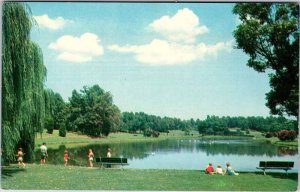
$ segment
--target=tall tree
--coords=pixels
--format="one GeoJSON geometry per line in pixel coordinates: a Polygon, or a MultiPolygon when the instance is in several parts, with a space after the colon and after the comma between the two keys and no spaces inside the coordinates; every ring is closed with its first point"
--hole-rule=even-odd
{"type": "Polygon", "coordinates": [[[44,96],[45,94],[45,108],[46,112],[45,116],[46,116],[45,122],[46,124],[46,128],[47,128],[49,133],[52,133],[53,129],[57,129],[60,128],[61,125],[65,123],[66,115],[66,109],[65,111],[66,105],[63,99],[59,93],[55,93],[53,90],[49,89],[45,89],[44,96]]]}
{"type": "Polygon", "coordinates": [[[255,70],[259,72],[269,72],[271,90],[266,95],[267,103],[265,104],[269,107],[272,114],[286,115],[298,117],[299,81],[299,5],[296,3],[237,3],[233,9],[233,13],[237,14],[241,22],[233,33],[237,43],[237,48],[241,49],[250,56],[247,65],[255,70]]]}
{"type": "Polygon", "coordinates": [[[80,94],[75,90],[73,91],[69,106],[70,113],[68,116],[66,125],[68,130],[80,131],[88,135],[95,136],[106,136],[115,129],[120,126],[120,112],[117,106],[113,104],[112,95],[108,92],[106,92],[97,85],[90,87],[84,87],[80,94]]]}
{"type": "Polygon", "coordinates": [[[2,59],[3,63],[2,74],[2,80],[3,84],[2,91],[2,144],[3,156],[6,161],[13,161],[15,157],[15,151],[17,147],[22,147],[26,154],[25,158],[29,160],[33,158],[34,141],[36,133],[42,131],[44,124],[44,106],[43,85],[46,74],[46,69],[43,63],[42,51],[36,44],[30,41],[30,30],[32,26],[32,19],[29,8],[25,4],[21,3],[3,2],[2,33],[2,59]]]}

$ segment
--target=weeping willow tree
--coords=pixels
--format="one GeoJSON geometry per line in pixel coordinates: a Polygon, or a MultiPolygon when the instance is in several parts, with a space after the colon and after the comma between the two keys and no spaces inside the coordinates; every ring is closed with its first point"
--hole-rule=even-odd
{"type": "Polygon", "coordinates": [[[43,63],[42,51],[38,46],[30,40],[30,31],[33,24],[34,23],[29,9],[24,3],[3,2],[2,33],[2,115],[2,152],[3,158],[7,161],[15,161],[16,148],[22,147],[26,154],[24,158],[31,161],[33,157],[34,143],[35,135],[43,130],[44,124],[45,109],[44,100],[44,82],[46,75],[46,69],[43,63]]]}

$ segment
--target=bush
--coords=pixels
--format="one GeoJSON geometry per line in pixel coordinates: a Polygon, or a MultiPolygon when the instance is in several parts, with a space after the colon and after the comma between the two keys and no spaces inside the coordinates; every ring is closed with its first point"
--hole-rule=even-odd
{"type": "Polygon", "coordinates": [[[145,129],[144,132],[144,136],[147,137],[152,137],[150,136],[155,137],[159,137],[160,133],[158,131],[154,131],[154,130],[147,128],[149,129],[145,129]]]}
{"type": "Polygon", "coordinates": [[[265,137],[268,138],[274,137],[273,136],[273,134],[271,133],[266,133],[265,137]]]}
{"type": "Polygon", "coordinates": [[[278,136],[279,140],[284,141],[292,141],[297,137],[297,133],[294,131],[282,130],[278,132],[278,136]]]}
{"type": "Polygon", "coordinates": [[[64,137],[66,137],[66,126],[64,124],[60,124],[59,132],[59,136],[64,137]]]}
{"type": "Polygon", "coordinates": [[[47,129],[47,133],[52,134],[54,129],[54,120],[52,118],[48,118],[46,119],[45,120],[45,128],[47,129]]]}
{"type": "Polygon", "coordinates": [[[150,129],[145,129],[143,134],[144,134],[145,137],[150,137],[152,134],[152,130],[150,129]]]}

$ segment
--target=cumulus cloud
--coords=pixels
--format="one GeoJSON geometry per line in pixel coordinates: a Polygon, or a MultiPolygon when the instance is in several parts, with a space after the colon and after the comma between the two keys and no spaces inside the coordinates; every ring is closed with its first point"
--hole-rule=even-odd
{"type": "Polygon", "coordinates": [[[98,36],[92,33],[85,33],[79,37],[77,37],[69,35],[65,35],[56,40],[56,42],[51,43],[48,47],[59,52],[58,59],[66,61],[81,63],[92,61],[95,57],[103,55],[103,48],[100,44],[100,40],[98,36]]]}
{"type": "Polygon", "coordinates": [[[61,28],[68,23],[72,23],[74,21],[70,20],[67,20],[61,17],[58,17],[54,19],[48,18],[50,17],[46,14],[39,16],[33,16],[34,18],[40,27],[45,28],[52,30],[57,30],[61,28]]]}
{"type": "Polygon", "coordinates": [[[210,56],[217,56],[218,53],[223,50],[229,51],[232,49],[232,45],[233,41],[224,42],[220,42],[213,45],[207,45],[203,43],[195,44],[180,44],[180,43],[165,41],[167,40],[153,39],[149,44],[141,45],[125,45],[127,46],[112,45],[108,47],[109,50],[118,52],[123,53],[131,53],[135,54],[135,59],[140,62],[148,64],[159,65],[163,64],[164,65],[185,64],[197,60],[203,60],[210,56]]]}
{"type": "Polygon", "coordinates": [[[152,30],[160,34],[165,38],[172,41],[190,43],[194,43],[197,36],[208,32],[208,28],[204,25],[200,25],[199,19],[197,15],[194,12],[187,8],[183,8],[185,9],[178,10],[176,14],[173,16],[164,16],[154,21],[149,25],[152,30]]]}

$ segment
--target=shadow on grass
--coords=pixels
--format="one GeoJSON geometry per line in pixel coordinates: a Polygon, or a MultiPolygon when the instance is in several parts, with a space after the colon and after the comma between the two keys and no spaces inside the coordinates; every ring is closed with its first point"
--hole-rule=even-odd
{"type": "MultiPolygon", "coordinates": [[[[295,180],[293,181],[298,181],[298,173],[290,173],[286,174],[285,172],[283,173],[270,172],[266,172],[266,176],[271,176],[275,178],[286,179],[295,180]]],[[[255,172],[255,174],[259,175],[263,175],[263,172],[255,172]]]]}
{"type": "Polygon", "coordinates": [[[14,174],[19,172],[23,172],[26,171],[26,168],[20,168],[17,166],[4,166],[6,167],[1,167],[1,178],[4,179],[8,177],[12,177],[13,175],[14,174]]]}

